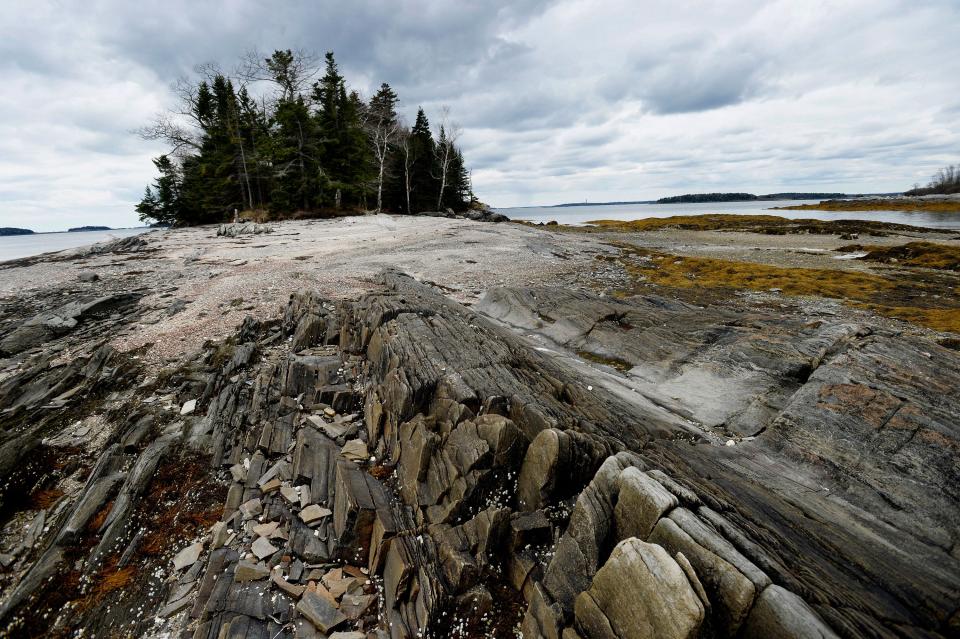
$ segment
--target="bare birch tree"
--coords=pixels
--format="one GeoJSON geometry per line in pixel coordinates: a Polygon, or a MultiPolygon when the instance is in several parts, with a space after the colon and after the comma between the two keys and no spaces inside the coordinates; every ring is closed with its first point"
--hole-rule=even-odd
{"type": "Polygon", "coordinates": [[[402,127],[396,114],[397,95],[388,84],[384,83],[370,101],[368,116],[365,121],[366,127],[378,166],[377,181],[377,203],[376,212],[382,212],[383,190],[388,157],[402,127]]]}
{"type": "Polygon", "coordinates": [[[402,127],[398,134],[398,140],[397,145],[403,158],[404,184],[406,208],[407,214],[411,213],[411,175],[414,159],[410,129],[402,127]]]}
{"type": "Polygon", "coordinates": [[[397,137],[400,127],[397,121],[377,120],[370,130],[371,138],[374,149],[374,155],[378,164],[377,193],[377,202],[376,213],[382,212],[383,189],[387,160],[392,146],[397,137]]]}

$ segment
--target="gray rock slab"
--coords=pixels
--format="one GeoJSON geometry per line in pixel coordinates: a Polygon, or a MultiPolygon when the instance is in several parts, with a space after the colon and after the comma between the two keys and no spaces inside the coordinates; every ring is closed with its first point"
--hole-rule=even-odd
{"type": "Polygon", "coordinates": [[[197,542],[181,550],[173,559],[174,568],[179,571],[191,566],[198,561],[204,547],[203,543],[197,542]]]}
{"type": "Polygon", "coordinates": [[[297,605],[296,610],[309,620],[320,631],[326,633],[346,621],[347,617],[340,612],[330,601],[318,595],[314,591],[306,590],[297,605]]]}

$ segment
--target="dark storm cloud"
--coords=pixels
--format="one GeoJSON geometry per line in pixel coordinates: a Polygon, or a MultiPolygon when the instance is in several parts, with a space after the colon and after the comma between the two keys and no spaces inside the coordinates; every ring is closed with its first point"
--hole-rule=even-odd
{"type": "Polygon", "coordinates": [[[265,3],[246,0],[201,3],[181,1],[132,3],[106,0],[90,3],[13,1],[0,18],[0,225],[28,225],[42,230],[86,223],[133,224],[132,206],[154,173],[150,158],[163,150],[128,133],[172,102],[170,83],[202,62],[217,62],[228,72],[249,49],[301,48],[334,52],[349,82],[367,96],[384,80],[399,91],[403,115],[410,121],[421,104],[434,121],[441,105],[447,104],[464,131],[461,139],[479,197],[499,205],[581,200],[651,198],[677,191],[809,189],[888,192],[923,180],[940,165],[960,160],[960,134],[954,125],[960,109],[960,5],[953,0],[910,2],[903,0],[741,0],[719,3],[655,0],[533,0],[515,1],[379,0],[265,3]]]}

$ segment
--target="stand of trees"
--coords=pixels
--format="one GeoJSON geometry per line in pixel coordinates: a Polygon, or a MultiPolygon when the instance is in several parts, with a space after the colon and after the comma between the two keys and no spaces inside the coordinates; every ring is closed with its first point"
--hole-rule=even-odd
{"type": "Polygon", "coordinates": [[[232,218],[234,211],[256,211],[258,215],[277,218],[295,214],[320,214],[348,210],[373,210],[406,213],[450,209],[462,212],[473,202],[470,178],[457,142],[461,129],[450,122],[448,109],[443,108],[435,137],[422,107],[412,128],[406,126],[397,112],[398,96],[385,82],[367,102],[347,85],[331,53],[327,53],[321,78],[314,80],[321,68],[314,57],[302,51],[276,51],[268,58],[251,52],[230,76],[211,66],[198,67],[199,81],[180,81],[176,87],[180,105],[175,110],[159,115],[154,123],[139,132],[143,138],[167,142],[171,151],[153,160],[159,174],[136,208],[142,221],[186,225],[220,222],[232,218]]]}
{"type": "Polygon", "coordinates": [[[940,169],[932,176],[931,180],[925,188],[915,184],[913,189],[905,193],[905,195],[955,194],[960,193],[960,165],[951,165],[940,169]]]}

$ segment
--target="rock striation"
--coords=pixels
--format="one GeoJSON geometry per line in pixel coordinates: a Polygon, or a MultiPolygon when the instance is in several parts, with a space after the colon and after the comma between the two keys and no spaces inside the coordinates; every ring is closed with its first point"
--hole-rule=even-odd
{"type": "Polygon", "coordinates": [[[451,209],[447,209],[443,211],[430,211],[418,213],[420,215],[434,217],[463,218],[475,221],[490,222],[498,223],[510,220],[506,215],[497,212],[489,206],[484,204],[478,204],[460,213],[455,212],[451,209]]]}
{"type": "Polygon", "coordinates": [[[952,350],[871,327],[726,308],[702,308],[654,297],[613,300],[585,292],[551,288],[494,290],[472,309],[403,274],[387,271],[372,294],[336,304],[307,289],[293,293],[282,316],[272,321],[246,320],[226,342],[212,343],[175,369],[148,379],[135,360],[104,348],[81,351],[68,363],[52,367],[39,345],[80,336],[86,323],[115,321],[89,310],[72,315],[51,302],[36,318],[77,318],[21,348],[4,347],[10,369],[0,381],[2,515],[26,531],[12,552],[3,549],[4,583],[0,620],[10,636],[83,630],[87,636],[334,637],[522,636],[526,639],[934,637],[955,636],[960,628],[958,469],[960,356],[952,350]],[[103,396],[110,405],[99,410],[110,427],[101,447],[78,448],[76,422],[103,396]],[[56,484],[60,497],[26,505],[20,494],[56,484]],[[30,458],[51,462],[27,473],[30,458]]]}
{"type": "Polygon", "coordinates": [[[267,224],[251,223],[231,223],[229,224],[220,224],[217,230],[217,236],[230,237],[236,237],[246,235],[255,235],[269,233],[273,233],[273,228],[267,224]]]}

